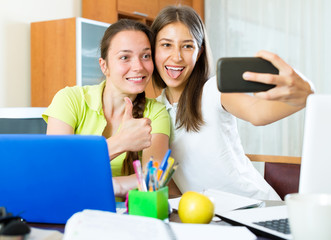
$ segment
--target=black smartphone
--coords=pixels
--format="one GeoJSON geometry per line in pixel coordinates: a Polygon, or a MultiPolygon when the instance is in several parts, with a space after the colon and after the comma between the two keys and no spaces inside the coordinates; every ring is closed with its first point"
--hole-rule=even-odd
{"type": "Polygon", "coordinates": [[[232,58],[228,57],[226,58],[220,58],[217,63],[217,80],[218,90],[225,93],[236,92],[255,92],[266,91],[276,86],[275,85],[249,81],[244,80],[242,76],[244,72],[248,71],[252,72],[278,74],[279,72],[277,68],[275,67],[268,61],[258,57],[234,57],[232,58]]]}

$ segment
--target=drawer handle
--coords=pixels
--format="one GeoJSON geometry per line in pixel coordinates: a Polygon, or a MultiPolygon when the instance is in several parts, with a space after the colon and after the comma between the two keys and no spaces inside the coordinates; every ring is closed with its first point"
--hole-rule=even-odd
{"type": "Polygon", "coordinates": [[[135,11],[133,12],[136,16],[137,15],[145,17],[148,17],[148,14],[143,13],[135,11]]]}

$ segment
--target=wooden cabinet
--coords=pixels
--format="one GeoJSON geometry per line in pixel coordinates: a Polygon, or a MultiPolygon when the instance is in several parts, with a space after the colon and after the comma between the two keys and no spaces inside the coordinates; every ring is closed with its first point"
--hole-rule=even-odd
{"type": "Polygon", "coordinates": [[[160,10],[169,5],[185,5],[190,6],[195,9],[202,19],[204,19],[204,0],[82,0],[82,17],[99,21],[105,22],[112,23],[122,18],[126,18],[135,19],[151,25],[151,24],[157,15],[160,10]]]}
{"type": "Polygon", "coordinates": [[[123,15],[123,16],[127,15],[129,16],[131,15],[141,17],[145,17],[150,20],[154,19],[158,13],[158,1],[144,0],[134,0],[136,1],[130,0],[119,0],[121,1],[117,1],[117,9],[118,13],[123,15]]]}
{"type": "Polygon", "coordinates": [[[159,4],[158,9],[159,7],[159,11],[163,9],[165,7],[171,5],[184,5],[189,6],[195,9],[195,11],[199,14],[202,19],[204,19],[204,0],[179,0],[181,1],[175,0],[158,0],[159,4]]]}
{"type": "MultiPolygon", "coordinates": [[[[118,19],[125,18],[135,19],[151,25],[160,10],[166,6],[179,4],[191,6],[198,12],[203,20],[204,14],[204,0],[82,0],[82,12],[83,18],[73,18],[31,23],[31,107],[48,107],[57,91],[67,86],[94,84],[98,84],[101,80],[103,76],[98,65],[98,59],[100,55],[98,51],[100,42],[104,32],[110,23],[116,22],[118,19]]],[[[151,80],[146,89],[146,96],[152,98],[158,96],[160,91],[154,90],[151,80]]]]}
{"type": "Polygon", "coordinates": [[[67,86],[94,84],[98,84],[101,80],[103,75],[99,67],[98,60],[100,55],[99,48],[100,41],[109,24],[82,18],[69,18],[50,21],[38,22],[31,23],[31,107],[47,107],[51,102],[56,92],[67,86]]]}

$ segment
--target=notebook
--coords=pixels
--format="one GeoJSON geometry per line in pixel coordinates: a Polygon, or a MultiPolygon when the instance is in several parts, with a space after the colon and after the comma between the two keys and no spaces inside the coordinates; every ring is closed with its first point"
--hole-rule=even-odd
{"type": "Polygon", "coordinates": [[[218,239],[245,240],[255,240],[256,236],[250,232],[247,228],[243,227],[222,226],[214,224],[185,224],[174,222],[168,222],[155,218],[124,214],[116,214],[108,212],[92,210],[84,210],[84,211],[74,214],[68,221],[66,225],[63,240],[78,240],[95,239],[99,240],[120,239],[167,240],[207,239],[218,239]]]}
{"type": "Polygon", "coordinates": [[[24,218],[29,222],[64,224],[74,213],[87,209],[92,209],[116,212],[115,200],[112,183],[112,178],[107,145],[105,138],[100,136],[92,136],[70,135],[63,136],[31,134],[4,134],[0,135],[0,206],[5,206],[7,211],[24,218]]]}
{"type": "MultiPolygon", "coordinates": [[[[331,95],[321,95],[315,94],[308,97],[307,102],[305,116],[304,136],[302,157],[300,174],[299,193],[331,193],[331,180],[329,176],[331,175],[331,154],[330,147],[331,125],[331,95]]],[[[292,239],[291,233],[282,233],[273,229],[276,222],[271,220],[284,219],[281,221],[286,221],[288,216],[286,205],[280,206],[271,207],[240,210],[228,212],[221,215],[222,219],[236,225],[245,225],[255,233],[278,239],[292,239]],[[260,225],[266,221],[270,221],[268,228],[260,225]]]]}

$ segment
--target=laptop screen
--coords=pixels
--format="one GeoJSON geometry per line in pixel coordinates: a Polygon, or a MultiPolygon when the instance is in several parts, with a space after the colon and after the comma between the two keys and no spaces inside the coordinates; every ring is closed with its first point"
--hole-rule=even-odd
{"type": "Polygon", "coordinates": [[[58,136],[28,134],[24,135],[18,134],[0,135],[0,167],[1,171],[0,178],[0,206],[5,206],[7,211],[24,218],[29,222],[52,223],[64,223],[76,212],[86,209],[94,209],[116,212],[110,164],[107,145],[105,138],[100,136],[88,136],[74,135],[58,136]]]}
{"type": "Polygon", "coordinates": [[[10,107],[8,108],[0,108],[0,134],[45,134],[46,132],[47,126],[46,122],[42,119],[42,113],[47,109],[40,107],[10,107]]]}
{"type": "Polygon", "coordinates": [[[331,171],[331,150],[330,146],[331,128],[331,95],[314,94],[309,96],[307,100],[304,135],[302,158],[300,175],[299,192],[302,193],[331,193],[331,183],[330,179],[331,171]]]}
{"type": "Polygon", "coordinates": [[[44,134],[46,133],[47,125],[45,121],[41,118],[20,119],[1,119],[0,117],[0,134],[44,134]]]}

